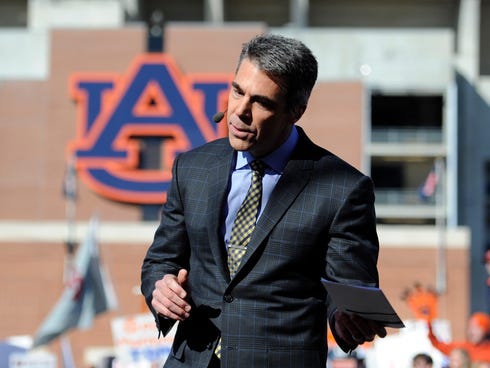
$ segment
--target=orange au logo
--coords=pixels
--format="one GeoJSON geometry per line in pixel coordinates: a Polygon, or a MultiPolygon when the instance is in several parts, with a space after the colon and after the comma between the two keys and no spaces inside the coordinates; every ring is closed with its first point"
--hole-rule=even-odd
{"type": "Polygon", "coordinates": [[[143,54],[135,59],[125,75],[94,73],[74,73],[69,80],[70,95],[77,103],[78,113],[76,139],[68,144],[68,155],[76,159],[79,178],[93,190],[103,196],[118,201],[139,204],[160,204],[165,201],[171,175],[171,166],[176,155],[212,140],[226,135],[226,124],[215,124],[211,117],[218,111],[223,110],[232,78],[231,74],[182,74],[171,57],[165,54],[143,54]],[[140,168],[141,144],[145,138],[158,137],[162,140],[161,159],[162,167],[157,169],[140,168]]]}

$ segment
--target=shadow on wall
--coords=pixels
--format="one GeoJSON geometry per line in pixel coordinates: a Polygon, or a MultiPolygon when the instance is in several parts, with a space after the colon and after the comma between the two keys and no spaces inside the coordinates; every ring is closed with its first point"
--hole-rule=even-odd
{"type": "Polygon", "coordinates": [[[458,223],[469,227],[471,231],[470,262],[470,311],[485,310],[489,308],[485,299],[486,293],[486,283],[487,275],[482,261],[485,250],[485,245],[490,242],[490,207],[486,205],[490,197],[490,107],[475,87],[462,75],[456,72],[457,96],[457,116],[458,126],[457,131],[458,151],[457,155],[458,163],[458,223]]]}

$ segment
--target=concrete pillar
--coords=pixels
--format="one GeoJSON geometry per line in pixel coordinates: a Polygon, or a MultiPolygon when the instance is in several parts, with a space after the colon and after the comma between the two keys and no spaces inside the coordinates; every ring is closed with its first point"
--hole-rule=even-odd
{"type": "Polygon", "coordinates": [[[468,80],[473,82],[477,81],[479,72],[478,63],[479,65],[479,40],[480,8],[480,0],[461,0],[458,19],[458,26],[457,43],[458,47],[455,59],[456,67],[460,73],[464,75],[468,80]]]}
{"type": "Polygon", "coordinates": [[[291,24],[296,27],[300,27],[303,28],[308,26],[309,20],[309,0],[290,0],[290,14],[291,24]]]}
{"type": "Polygon", "coordinates": [[[223,23],[224,19],[224,11],[223,0],[204,0],[204,17],[205,21],[206,21],[218,24],[223,23]]]}

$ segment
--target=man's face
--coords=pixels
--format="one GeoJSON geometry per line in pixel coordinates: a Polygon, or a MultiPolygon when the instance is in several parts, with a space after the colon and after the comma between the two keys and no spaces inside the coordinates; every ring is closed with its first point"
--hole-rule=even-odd
{"type": "Polygon", "coordinates": [[[295,121],[291,113],[287,113],[285,94],[275,82],[271,79],[252,62],[248,59],[244,59],[241,64],[233,80],[229,96],[227,113],[230,145],[235,149],[241,151],[248,151],[256,158],[264,156],[280,146],[287,138],[295,121]]]}

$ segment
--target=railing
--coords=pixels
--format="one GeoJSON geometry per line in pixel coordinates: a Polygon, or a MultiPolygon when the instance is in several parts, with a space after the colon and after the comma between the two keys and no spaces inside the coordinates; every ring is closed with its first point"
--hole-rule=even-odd
{"type": "Polygon", "coordinates": [[[422,128],[398,128],[372,128],[371,135],[371,142],[376,143],[443,143],[443,135],[442,128],[430,128],[426,127],[422,128]]]}
{"type": "Polygon", "coordinates": [[[378,189],[375,191],[376,199],[376,203],[380,205],[409,205],[414,206],[418,205],[423,206],[428,206],[426,205],[434,206],[436,203],[436,195],[426,198],[427,199],[422,198],[418,190],[414,189],[378,189]]]}

